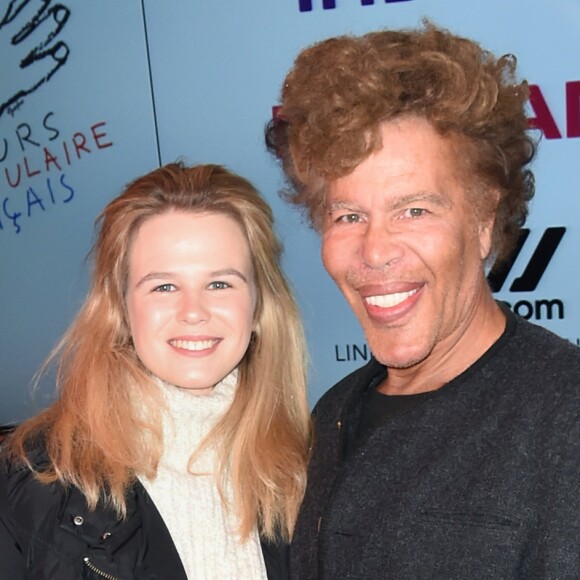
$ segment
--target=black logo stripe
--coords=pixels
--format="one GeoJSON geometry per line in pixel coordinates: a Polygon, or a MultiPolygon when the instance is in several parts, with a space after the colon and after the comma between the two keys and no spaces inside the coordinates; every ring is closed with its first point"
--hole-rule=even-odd
{"type": "Polygon", "coordinates": [[[530,230],[526,228],[522,228],[515,248],[507,260],[492,268],[487,277],[492,292],[497,292],[501,289],[521,251],[529,235],[530,230]]]}
{"type": "Polygon", "coordinates": [[[549,227],[544,233],[529,262],[521,276],[515,279],[510,288],[512,292],[534,291],[543,275],[564,235],[566,227],[549,227]]]}
{"type": "MultiPolygon", "coordinates": [[[[510,292],[530,292],[535,290],[545,272],[565,233],[566,228],[561,226],[547,228],[541,238],[522,275],[516,278],[510,287],[510,292]]],[[[497,292],[501,290],[529,236],[530,230],[526,228],[522,228],[516,247],[508,259],[504,262],[493,267],[487,277],[492,292],[497,292]]]]}

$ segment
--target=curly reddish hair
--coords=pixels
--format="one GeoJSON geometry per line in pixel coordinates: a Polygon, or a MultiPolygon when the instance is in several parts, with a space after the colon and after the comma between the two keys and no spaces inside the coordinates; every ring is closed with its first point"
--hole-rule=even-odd
{"type": "Polygon", "coordinates": [[[303,50],[298,56],[283,85],[279,114],[265,128],[268,149],[279,157],[290,186],[286,198],[305,209],[312,226],[319,231],[322,227],[327,183],[348,174],[367,157],[381,147],[380,128],[382,123],[404,116],[419,116],[427,119],[441,135],[449,138],[458,155],[460,173],[477,209],[495,214],[492,254],[496,260],[504,260],[509,254],[527,217],[528,204],[534,193],[534,176],[526,166],[535,155],[535,143],[529,134],[525,106],[528,96],[527,82],[516,80],[516,59],[511,54],[496,58],[477,44],[424,21],[423,28],[397,31],[382,30],[359,36],[341,36],[325,40],[303,50]]]}

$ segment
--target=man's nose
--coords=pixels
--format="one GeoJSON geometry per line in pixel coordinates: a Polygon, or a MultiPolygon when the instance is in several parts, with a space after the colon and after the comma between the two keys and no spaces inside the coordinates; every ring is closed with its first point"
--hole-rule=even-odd
{"type": "Polygon", "coordinates": [[[402,247],[397,235],[384,220],[378,220],[369,222],[363,238],[361,250],[362,258],[367,267],[377,270],[382,270],[387,266],[391,265],[402,257],[403,252],[402,247]]]}

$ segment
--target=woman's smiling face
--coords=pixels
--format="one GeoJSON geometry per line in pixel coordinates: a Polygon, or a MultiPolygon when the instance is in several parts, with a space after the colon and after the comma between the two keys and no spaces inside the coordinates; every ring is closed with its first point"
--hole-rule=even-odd
{"type": "Polygon", "coordinates": [[[136,352],[144,366],[152,373],[164,381],[199,394],[208,394],[216,384],[236,368],[246,352],[251,338],[256,297],[255,281],[249,245],[239,224],[227,215],[216,213],[168,212],[145,221],[137,231],[129,253],[129,270],[126,297],[129,326],[136,352]]]}

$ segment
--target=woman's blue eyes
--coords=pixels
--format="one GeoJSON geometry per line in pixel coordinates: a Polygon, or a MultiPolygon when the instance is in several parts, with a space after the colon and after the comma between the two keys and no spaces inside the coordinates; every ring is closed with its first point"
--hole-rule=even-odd
{"type": "MultiPolygon", "coordinates": [[[[154,288],[153,292],[163,293],[172,292],[176,290],[175,284],[166,283],[168,284],[162,284],[154,288]]],[[[208,286],[209,289],[214,290],[221,290],[231,288],[231,285],[226,282],[222,281],[214,281],[216,282],[211,282],[208,286]]]]}
{"type": "Polygon", "coordinates": [[[215,281],[217,282],[213,282],[208,286],[212,289],[217,290],[226,289],[232,287],[228,283],[221,281],[215,281]]]}

